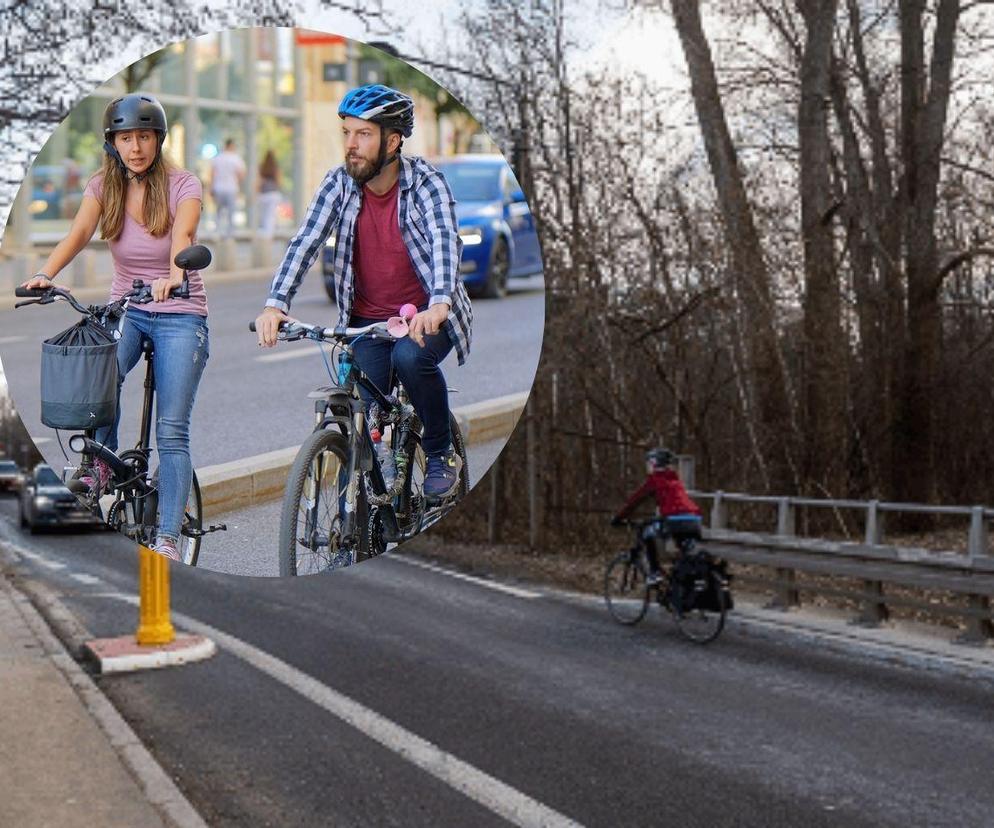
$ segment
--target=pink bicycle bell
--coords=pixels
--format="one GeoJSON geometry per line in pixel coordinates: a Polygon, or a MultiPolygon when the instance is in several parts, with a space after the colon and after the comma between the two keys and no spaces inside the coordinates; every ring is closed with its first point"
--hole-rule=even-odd
{"type": "Polygon", "coordinates": [[[417,307],[408,302],[399,309],[399,316],[391,317],[387,323],[387,329],[391,336],[399,339],[405,337],[409,332],[409,322],[413,319],[417,312],[417,307]]]}

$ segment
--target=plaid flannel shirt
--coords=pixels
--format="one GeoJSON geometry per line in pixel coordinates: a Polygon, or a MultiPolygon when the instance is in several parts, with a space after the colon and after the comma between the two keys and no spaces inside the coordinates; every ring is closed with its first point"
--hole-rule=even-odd
{"type": "MultiPolygon", "coordinates": [[[[462,246],[454,210],[454,199],[443,174],[420,158],[400,156],[398,216],[403,239],[409,253],[415,273],[429,297],[429,305],[444,303],[450,305],[450,313],[443,326],[455,347],[459,364],[463,364],[470,350],[472,310],[459,270],[462,246]]],[[[330,236],[336,235],[334,259],[335,293],[339,311],[338,326],[348,325],[354,298],[353,251],[357,221],[362,201],[362,189],[340,165],[328,173],[310,204],[301,227],[291,240],[272,284],[267,305],[287,312],[301,281],[330,236]]]]}

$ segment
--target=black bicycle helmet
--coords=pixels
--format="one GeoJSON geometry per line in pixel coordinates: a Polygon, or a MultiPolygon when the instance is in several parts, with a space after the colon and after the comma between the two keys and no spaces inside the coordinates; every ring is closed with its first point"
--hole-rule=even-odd
{"type": "Polygon", "coordinates": [[[412,134],[414,125],[414,104],[412,98],[392,88],[379,84],[368,84],[349,91],[342,100],[338,110],[340,118],[351,116],[376,123],[383,127],[397,130],[405,138],[412,134]]]}
{"type": "Polygon", "coordinates": [[[150,129],[156,131],[163,140],[167,132],[167,121],[164,108],[155,98],[143,93],[131,93],[113,100],[105,110],[103,121],[103,133],[106,140],[115,132],[137,129],[150,129]]]}
{"type": "Polygon", "coordinates": [[[664,467],[673,465],[677,459],[676,455],[672,452],[665,448],[656,447],[647,451],[645,457],[646,462],[652,463],[657,467],[664,467]]]}

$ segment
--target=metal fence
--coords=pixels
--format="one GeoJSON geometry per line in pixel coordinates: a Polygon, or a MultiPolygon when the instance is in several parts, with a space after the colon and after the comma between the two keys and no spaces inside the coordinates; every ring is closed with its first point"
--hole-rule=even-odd
{"type": "Polygon", "coordinates": [[[750,574],[741,576],[743,580],[760,583],[774,591],[773,605],[786,609],[800,605],[802,589],[856,602],[860,608],[854,622],[875,626],[890,617],[889,605],[904,605],[932,615],[955,616],[965,623],[965,631],[957,640],[963,643],[986,643],[994,638],[994,616],[990,607],[994,590],[994,560],[987,523],[994,518],[994,509],[982,506],[930,506],[889,502],[781,497],[690,490],[693,498],[710,503],[708,547],[731,561],[776,570],[772,578],[750,574]],[[884,543],[888,514],[920,514],[963,519],[964,550],[935,550],[884,543]],[[861,539],[830,540],[823,537],[799,537],[796,531],[799,510],[832,510],[840,526],[849,525],[854,511],[861,530],[861,539]],[[735,505],[750,506],[750,532],[734,528],[735,505]],[[754,506],[772,507],[767,531],[754,529],[764,522],[756,517],[754,506]],[[808,585],[798,582],[798,571],[814,576],[830,576],[808,585]],[[839,579],[856,580],[860,586],[848,587],[839,579]]]}

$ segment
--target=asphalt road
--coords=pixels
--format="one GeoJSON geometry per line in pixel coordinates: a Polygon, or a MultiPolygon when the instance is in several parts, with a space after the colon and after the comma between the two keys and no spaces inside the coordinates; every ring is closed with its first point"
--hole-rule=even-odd
{"type": "MultiPolygon", "coordinates": [[[[312,428],[313,403],[305,397],[314,388],[327,383],[325,367],[316,345],[306,342],[286,344],[262,352],[246,325],[257,316],[269,289],[264,281],[212,285],[207,271],[210,318],[210,359],[199,389],[191,428],[193,463],[200,468],[299,444],[312,428]]],[[[530,389],[538,363],[544,328],[544,294],[541,276],[512,282],[512,294],[500,301],[474,301],[474,336],[471,356],[460,368],[453,352],[443,366],[449,386],[459,390],[450,395],[450,404],[459,406],[530,389]]],[[[77,322],[79,316],[63,302],[0,312],[0,353],[11,396],[29,431],[48,461],[59,470],[66,463],[54,432],[41,424],[38,394],[38,370],[41,340],[77,322]]],[[[293,315],[305,321],[332,324],[337,314],[324,291],[319,274],[315,271],[306,278],[293,306],[293,315]]],[[[144,368],[139,364],[125,382],[122,406],[121,446],[133,445],[137,440],[144,368]]]]}
{"type": "MultiPolygon", "coordinates": [[[[521,824],[739,826],[990,825],[994,794],[989,782],[994,739],[991,685],[818,651],[795,639],[753,638],[734,622],[717,643],[703,649],[680,639],[668,620],[654,615],[634,630],[614,625],[598,601],[530,588],[513,590],[425,567],[412,559],[389,556],[326,576],[277,580],[236,578],[180,567],[172,572],[173,617],[178,626],[213,636],[221,652],[206,662],[160,671],[99,678],[99,685],[211,825],[498,825],[514,810],[521,824]]],[[[12,500],[0,501],[0,535],[25,555],[24,575],[45,581],[96,636],[126,634],[136,627],[137,609],[123,599],[136,591],[134,547],[111,533],[41,539],[22,535],[13,527],[12,500]]]]}

